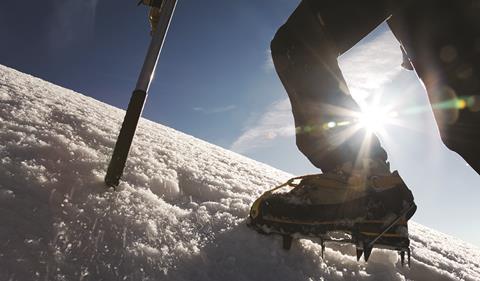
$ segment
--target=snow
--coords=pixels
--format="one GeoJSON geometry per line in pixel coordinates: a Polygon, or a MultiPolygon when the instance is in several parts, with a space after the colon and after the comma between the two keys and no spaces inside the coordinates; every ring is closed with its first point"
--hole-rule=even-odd
{"type": "Polygon", "coordinates": [[[250,205],[263,191],[288,179],[291,175],[145,119],[141,120],[122,182],[117,191],[104,189],[103,177],[125,112],[92,99],[0,65],[0,280],[480,280],[480,249],[452,237],[415,223],[410,223],[413,254],[411,268],[401,266],[396,252],[375,249],[368,263],[356,261],[354,248],[350,245],[327,244],[325,259],[321,259],[321,247],[314,240],[297,240],[290,251],[283,251],[280,237],[263,236],[246,227],[245,223],[250,205]]]}

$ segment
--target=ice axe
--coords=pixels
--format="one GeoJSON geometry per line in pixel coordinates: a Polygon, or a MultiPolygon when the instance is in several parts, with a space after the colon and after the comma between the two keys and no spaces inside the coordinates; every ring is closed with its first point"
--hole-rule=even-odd
{"type": "Polygon", "coordinates": [[[115,146],[111,160],[109,164],[105,178],[105,184],[109,187],[115,187],[119,184],[137,126],[139,120],[142,112],[157,63],[175,8],[177,0],[142,0],[138,3],[150,6],[149,18],[152,29],[151,36],[152,36],[148,51],[135,88],[130,99],[124,120],[118,137],[115,146]]]}

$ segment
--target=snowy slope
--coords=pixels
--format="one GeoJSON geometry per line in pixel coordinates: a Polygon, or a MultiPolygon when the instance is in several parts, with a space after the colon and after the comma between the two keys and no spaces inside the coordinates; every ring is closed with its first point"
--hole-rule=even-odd
{"type": "Polygon", "coordinates": [[[146,120],[141,121],[122,184],[116,192],[106,191],[102,183],[105,171],[124,112],[92,99],[0,65],[0,280],[407,280],[480,280],[480,250],[473,246],[415,223],[411,224],[413,255],[412,267],[401,268],[397,253],[375,249],[368,263],[356,262],[353,247],[348,245],[327,245],[325,260],[321,259],[319,245],[309,240],[298,241],[289,252],[282,250],[280,238],[262,236],[244,226],[250,204],[264,190],[287,179],[290,175],[174,130],[146,120]]]}

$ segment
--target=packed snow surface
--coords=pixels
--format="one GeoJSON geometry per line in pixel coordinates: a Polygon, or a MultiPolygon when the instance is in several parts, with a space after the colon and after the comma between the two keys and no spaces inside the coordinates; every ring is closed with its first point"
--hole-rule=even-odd
{"type": "Polygon", "coordinates": [[[128,161],[122,183],[116,191],[104,189],[103,178],[125,112],[74,92],[0,65],[0,280],[330,280],[480,280],[480,250],[468,243],[411,222],[411,236],[413,252],[412,267],[401,267],[397,253],[385,250],[374,250],[369,262],[356,262],[354,246],[327,244],[325,259],[321,258],[321,246],[312,240],[298,240],[290,251],[283,251],[280,237],[261,236],[245,226],[249,205],[265,190],[288,179],[291,175],[158,124],[142,119],[128,161]]]}

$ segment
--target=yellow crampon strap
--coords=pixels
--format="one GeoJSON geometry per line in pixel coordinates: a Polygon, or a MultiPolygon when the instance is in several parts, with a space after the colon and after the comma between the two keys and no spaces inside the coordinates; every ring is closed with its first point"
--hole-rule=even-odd
{"type": "Polygon", "coordinates": [[[290,179],[286,182],[278,186],[263,193],[258,199],[254,201],[250,210],[250,215],[252,218],[256,218],[258,216],[259,212],[259,207],[260,203],[264,197],[269,195],[276,190],[286,186],[296,186],[296,184],[292,183],[296,180],[301,179],[308,176],[298,176],[300,177],[295,177],[290,179]]]}

